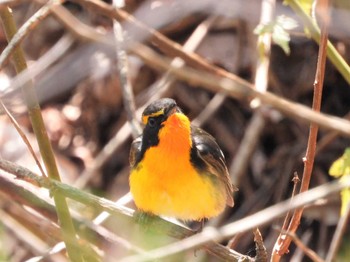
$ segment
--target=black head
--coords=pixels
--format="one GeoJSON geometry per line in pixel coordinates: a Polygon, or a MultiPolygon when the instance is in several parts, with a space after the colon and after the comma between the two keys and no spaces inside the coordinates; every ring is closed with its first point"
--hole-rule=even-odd
{"type": "Polygon", "coordinates": [[[162,99],[156,100],[146,107],[142,115],[142,121],[144,125],[147,125],[150,118],[158,117],[165,118],[162,120],[164,120],[172,113],[179,110],[176,103],[174,99],[168,98],[164,98],[162,99]]]}
{"type": "Polygon", "coordinates": [[[141,150],[137,162],[141,160],[146,150],[150,147],[158,145],[159,141],[158,135],[159,131],[163,126],[164,121],[171,115],[177,112],[181,112],[176,103],[174,99],[168,98],[163,98],[151,103],[151,104],[146,107],[142,115],[142,121],[145,126],[142,137],[142,141],[141,150]]]}

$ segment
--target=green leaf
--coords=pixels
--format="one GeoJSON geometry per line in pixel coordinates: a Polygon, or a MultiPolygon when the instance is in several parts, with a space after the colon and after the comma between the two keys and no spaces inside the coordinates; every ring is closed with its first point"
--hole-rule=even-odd
{"type": "MultiPolygon", "coordinates": [[[[311,15],[312,11],[312,7],[314,0],[296,0],[305,12],[309,15],[311,15]]],[[[284,5],[288,5],[290,1],[291,0],[284,0],[283,3],[284,5]]]]}
{"type": "Polygon", "coordinates": [[[350,148],[347,148],[344,153],[340,158],[335,161],[334,161],[329,170],[329,174],[332,176],[336,177],[340,177],[344,175],[349,175],[350,173],[350,148]]]}
{"type": "Polygon", "coordinates": [[[290,53],[290,49],[289,45],[290,37],[288,33],[281,27],[280,26],[276,26],[274,29],[272,36],[272,38],[273,42],[282,48],[285,53],[289,55],[290,53]]]}
{"type": "Polygon", "coordinates": [[[311,15],[312,11],[312,7],[314,0],[299,0],[300,4],[304,10],[307,14],[311,15]]]}
{"type": "MultiPolygon", "coordinates": [[[[332,176],[336,177],[340,177],[340,182],[345,183],[349,182],[350,180],[350,148],[347,148],[344,153],[340,158],[335,161],[334,161],[329,170],[329,174],[332,176]]],[[[348,204],[350,200],[350,188],[346,188],[341,191],[341,216],[343,216],[346,212],[348,204]]]]}
{"type": "MultiPolygon", "coordinates": [[[[347,208],[350,201],[350,188],[346,188],[341,191],[341,216],[344,216],[346,213],[347,208]]],[[[342,176],[340,180],[341,182],[346,183],[350,182],[350,175],[344,175],[346,176],[342,176]]]]}
{"type": "MultiPolygon", "coordinates": [[[[291,30],[297,27],[297,25],[296,21],[291,18],[287,17],[288,16],[281,15],[276,18],[276,20],[269,22],[271,23],[265,24],[260,24],[255,28],[254,33],[260,36],[262,36],[265,34],[271,34],[272,38],[272,41],[283,49],[286,54],[290,54],[290,50],[289,46],[290,36],[287,30],[291,30]]],[[[259,40],[258,45],[259,52],[263,51],[265,49],[263,44],[261,40],[260,42],[259,40]]]]}
{"type": "Polygon", "coordinates": [[[279,15],[276,20],[276,24],[283,28],[283,29],[287,30],[291,30],[297,27],[298,26],[297,22],[293,19],[289,17],[284,15],[279,15]]]}

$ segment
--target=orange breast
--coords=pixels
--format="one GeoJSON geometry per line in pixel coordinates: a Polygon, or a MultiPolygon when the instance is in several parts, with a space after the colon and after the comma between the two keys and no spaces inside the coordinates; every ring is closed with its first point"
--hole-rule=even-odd
{"type": "Polygon", "coordinates": [[[188,119],[185,115],[179,113],[175,113],[167,119],[165,126],[159,131],[159,146],[148,148],[142,161],[137,167],[132,170],[130,177],[130,187],[135,203],[139,209],[158,215],[170,216],[186,220],[198,220],[215,216],[219,214],[225,207],[226,199],[225,189],[216,184],[205,174],[199,174],[192,166],[190,162],[190,150],[191,146],[190,129],[190,123],[188,119]]]}

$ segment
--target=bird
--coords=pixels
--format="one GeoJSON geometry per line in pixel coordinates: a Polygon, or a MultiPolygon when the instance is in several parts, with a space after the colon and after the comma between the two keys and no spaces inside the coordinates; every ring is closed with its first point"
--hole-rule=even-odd
{"type": "Polygon", "coordinates": [[[238,189],[231,182],[223,153],[213,136],[198,127],[191,125],[190,120],[177,105],[175,100],[170,98],[162,98],[151,103],[145,108],[142,114],[142,121],[144,128],[142,135],[137,138],[132,142],[129,157],[131,169],[129,178],[130,190],[136,206],[140,211],[153,215],[171,217],[185,221],[202,221],[219,215],[228,206],[233,207],[234,203],[233,196],[233,191],[238,189]]]}

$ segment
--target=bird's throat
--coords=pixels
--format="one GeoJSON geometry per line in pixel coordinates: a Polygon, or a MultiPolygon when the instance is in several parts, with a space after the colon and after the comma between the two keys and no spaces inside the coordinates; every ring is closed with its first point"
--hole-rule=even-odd
{"type": "Polygon", "coordinates": [[[160,147],[166,151],[165,154],[170,155],[182,155],[184,154],[189,155],[192,144],[190,123],[189,119],[185,115],[181,113],[174,113],[165,121],[164,125],[160,130],[158,135],[159,137],[159,141],[160,147]]]}

